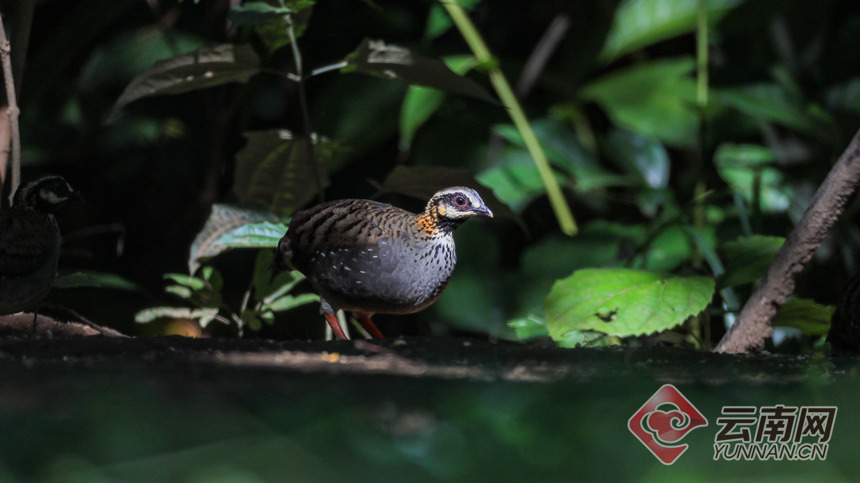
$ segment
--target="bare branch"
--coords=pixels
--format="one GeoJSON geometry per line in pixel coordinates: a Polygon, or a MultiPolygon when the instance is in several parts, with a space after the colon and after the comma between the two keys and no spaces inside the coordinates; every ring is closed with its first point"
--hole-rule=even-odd
{"type": "Polygon", "coordinates": [[[858,131],[813,197],[804,215],[794,228],[777,254],[767,273],[743,308],[737,320],[716,347],[715,352],[741,353],[763,345],[765,340],[772,335],[771,321],[778,309],[794,291],[796,277],[811,258],[830,228],[841,214],[846,204],[854,193],[860,179],[860,131],[858,131]]]}
{"type": "MultiPolygon", "coordinates": [[[[5,86],[7,97],[7,111],[11,128],[11,178],[10,201],[20,182],[20,136],[18,120],[19,113],[11,62],[11,47],[6,34],[2,19],[0,17],[0,61],[2,61],[2,66],[5,86]]],[[[0,145],[0,150],[4,147],[0,145]]]]}

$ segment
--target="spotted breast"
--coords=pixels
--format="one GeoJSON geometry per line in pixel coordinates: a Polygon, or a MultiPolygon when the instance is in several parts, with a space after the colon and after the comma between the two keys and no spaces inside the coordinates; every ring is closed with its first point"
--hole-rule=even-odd
{"type": "Polygon", "coordinates": [[[295,214],[285,235],[277,247],[273,267],[278,270],[297,270],[304,274],[321,298],[321,310],[338,338],[347,338],[334,316],[338,310],[352,311],[373,337],[383,337],[370,318],[374,313],[405,314],[420,311],[434,302],[441,294],[452,275],[456,262],[456,254],[453,236],[455,229],[471,216],[493,216],[476,191],[465,187],[452,187],[435,193],[422,213],[415,214],[390,205],[368,200],[349,199],[327,202],[295,214]]]}
{"type": "Polygon", "coordinates": [[[80,197],[62,177],[48,176],[21,186],[15,193],[11,207],[0,211],[0,316],[37,308],[47,295],[53,284],[56,274],[60,245],[60,232],[53,212],[66,201],[80,197]]]}

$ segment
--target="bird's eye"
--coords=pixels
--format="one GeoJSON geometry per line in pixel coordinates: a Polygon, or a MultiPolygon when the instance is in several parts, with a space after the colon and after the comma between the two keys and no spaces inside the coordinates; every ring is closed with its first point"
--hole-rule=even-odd
{"type": "Polygon", "coordinates": [[[461,196],[457,196],[454,200],[455,204],[459,207],[463,207],[467,205],[467,201],[465,197],[461,196]]]}

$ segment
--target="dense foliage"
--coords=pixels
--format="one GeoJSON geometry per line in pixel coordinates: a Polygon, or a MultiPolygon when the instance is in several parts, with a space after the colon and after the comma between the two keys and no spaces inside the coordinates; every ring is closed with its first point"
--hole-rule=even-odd
{"type": "MultiPolygon", "coordinates": [[[[436,188],[461,183],[479,188],[500,218],[467,223],[457,234],[459,266],[444,296],[430,309],[413,317],[378,318],[385,334],[466,331],[510,339],[550,336],[563,345],[659,341],[700,348],[711,348],[743,303],[860,121],[860,59],[852,51],[860,30],[860,6],[851,1],[644,0],[580,2],[463,1],[476,30],[451,22],[451,11],[434,2],[271,0],[263,2],[115,2],[41,2],[36,11],[21,98],[25,177],[41,171],[61,172],[85,193],[89,204],[61,219],[67,238],[61,269],[84,274],[94,287],[55,290],[52,297],[100,322],[135,332],[129,321],[194,317],[214,333],[299,337],[321,333],[323,325],[307,286],[293,276],[274,281],[264,277],[264,247],[274,245],[291,213],[322,198],[372,197],[417,210],[436,188]],[[500,73],[516,88],[517,106],[498,89],[500,73]],[[475,34],[488,44],[490,60],[474,47],[475,34]],[[575,235],[564,217],[569,205],[580,231],[575,235]],[[516,122],[520,105],[534,134],[516,122]],[[162,292],[168,275],[171,295],[162,292]]],[[[800,281],[798,297],[776,321],[806,347],[819,342],[828,322],[828,305],[858,264],[853,246],[860,240],[854,203],[800,281]]],[[[144,330],[172,330],[169,324],[138,326],[144,330]]]]}

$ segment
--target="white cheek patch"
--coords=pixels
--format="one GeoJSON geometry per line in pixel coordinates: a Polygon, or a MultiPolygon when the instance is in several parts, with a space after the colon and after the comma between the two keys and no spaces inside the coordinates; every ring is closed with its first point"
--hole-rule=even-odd
{"type": "Polygon", "coordinates": [[[63,202],[68,198],[57,196],[54,192],[49,190],[41,189],[39,192],[39,197],[50,204],[57,204],[63,202]]]}

